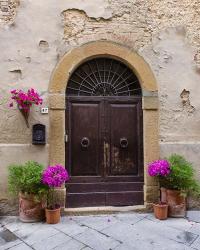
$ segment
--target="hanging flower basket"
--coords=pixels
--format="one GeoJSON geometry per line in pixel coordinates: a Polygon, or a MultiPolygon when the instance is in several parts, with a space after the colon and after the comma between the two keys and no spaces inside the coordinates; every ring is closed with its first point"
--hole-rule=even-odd
{"type": "Polygon", "coordinates": [[[29,117],[30,111],[29,107],[28,109],[24,108],[20,107],[22,106],[17,105],[17,107],[21,113],[25,120],[27,126],[29,129],[29,123],[28,119],[29,117]]]}
{"type": "Polygon", "coordinates": [[[13,102],[14,100],[17,104],[17,107],[19,111],[20,111],[24,118],[27,126],[29,129],[29,124],[28,120],[30,112],[31,107],[35,104],[36,105],[41,105],[43,101],[42,99],[36,91],[32,88],[25,92],[20,89],[21,90],[16,90],[16,89],[11,91],[11,96],[12,102],[8,105],[11,107],[13,107],[13,102]]]}

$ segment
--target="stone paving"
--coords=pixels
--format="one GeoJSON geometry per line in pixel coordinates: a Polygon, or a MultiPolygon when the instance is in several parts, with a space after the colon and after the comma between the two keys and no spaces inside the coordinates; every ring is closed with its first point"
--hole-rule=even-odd
{"type": "Polygon", "coordinates": [[[28,250],[32,249],[41,250],[49,250],[53,249],[60,250],[109,250],[113,249],[118,250],[174,250],[189,250],[200,249],[200,223],[189,221],[183,218],[171,218],[164,221],[160,221],[154,218],[153,214],[127,213],[122,213],[118,214],[108,215],[72,216],[62,217],[61,222],[55,225],[49,225],[45,223],[23,223],[18,220],[18,217],[0,217],[0,250],[10,249],[13,250],[28,250]]]}

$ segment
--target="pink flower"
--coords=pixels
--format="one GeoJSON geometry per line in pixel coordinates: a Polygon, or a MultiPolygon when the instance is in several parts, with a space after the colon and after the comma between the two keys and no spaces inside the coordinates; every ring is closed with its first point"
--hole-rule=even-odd
{"type": "Polygon", "coordinates": [[[30,110],[30,108],[33,104],[37,105],[41,105],[43,101],[42,99],[36,91],[32,88],[25,92],[20,89],[21,90],[17,90],[15,89],[10,91],[11,95],[11,99],[16,101],[16,102],[21,108],[25,109],[30,110]]]}
{"type": "Polygon", "coordinates": [[[12,101],[9,105],[9,107],[13,107],[13,103],[12,101]]]}
{"type": "Polygon", "coordinates": [[[60,187],[65,181],[69,180],[69,176],[67,170],[61,165],[56,165],[54,166],[48,166],[48,168],[43,171],[42,178],[42,182],[50,187],[60,187]]]}

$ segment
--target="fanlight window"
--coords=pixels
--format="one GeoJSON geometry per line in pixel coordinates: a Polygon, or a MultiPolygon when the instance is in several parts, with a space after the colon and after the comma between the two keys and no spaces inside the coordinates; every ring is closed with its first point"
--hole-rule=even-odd
{"type": "Polygon", "coordinates": [[[125,65],[119,61],[114,59],[108,58],[95,58],[84,63],[77,68],[70,78],[69,82],[67,87],[66,94],[72,96],[124,96],[141,95],[141,90],[139,82],[135,74],[125,65]]]}

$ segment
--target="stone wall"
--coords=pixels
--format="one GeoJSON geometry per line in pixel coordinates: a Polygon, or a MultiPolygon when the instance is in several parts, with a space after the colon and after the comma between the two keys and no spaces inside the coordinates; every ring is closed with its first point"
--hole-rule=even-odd
{"type": "Polygon", "coordinates": [[[0,25],[2,26],[7,24],[11,24],[14,21],[17,9],[17,8],[19,5],[19,0],[1,0],[0,3],[0,25]]]}
{"type": "MultiPolygon", "coordinates": [[[[23,162],[29,159],[36,159],[44,164],[48,163],[48,144],[41,149],[36,146],[31,145],[31,129],[27,128],[19,112],[15,109],[8,109],[9,91],[14,88],[24,88],[33,87],[41,93],[45,101],[43,106],[48,106],[48,87],[52,72],[61,57],[68,51],[86,42],[103,39],[120,43],[139,53],[149,64],[156,77],[159,90],[160,112],[160,139],[161,157],[177,151],[187,156],[194,164],[200,178],[200,171],[198,151],[200,139],[199,127],[200,119],[199,85],[200,77],[200,0],[186,0],[180,1],[162,0],[93,0],[81,1],[49,0],[46,4],[39,0],[0,0],[0,74],[1,78],[0,87],[0,169],[1,173],[0,184],[0,197],[6,198],[7,167],[10,162],[23,162]]],[[[47,125],[47,136],[49,126],[48,115],[42,115],[37,107],[30,116],[30,124],[41,122],[47,125]]]]}
{"type": "Polygon", "coordinates": [[[125,43],[136,50],[141,50],[146,46],[152,43],[153,37],[158,36],[160,31],[162,31],[170,27],[175,27],[182,26],[185,30],[185,37],[189,43],[196,47],[196,52],[194,55],[194,59],[198,62],[198,50],[200,47],[199,41],[200,35],[200,30],[199,26],[200,22],[200,18],[199,13],[200,5],[199,1],[194,0],[190,1],[186,0],[182,1],[172,1],[166,0],[162,1],[156,0],[149,1],[149,0],[132,1],[132,0],[127,1],[123,0],[109,0],[109,8],[112,14],[106,18],[104,17],[100,17],[96,18],[89,16],[85,10],[73,8],[63,11],[62,14],[64,26],[64,39],[71,44],[78,44],[82,43],[82,40],[91,40],[92,36],[104,39],[107,38],[125,43]]]}

